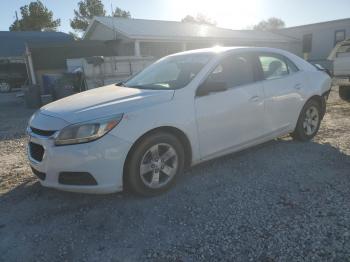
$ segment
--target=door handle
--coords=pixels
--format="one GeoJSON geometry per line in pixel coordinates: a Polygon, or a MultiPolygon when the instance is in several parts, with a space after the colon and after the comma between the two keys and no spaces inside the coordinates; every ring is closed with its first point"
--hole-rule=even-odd
{"type": "Polygon", "coordinates": [[[250,101],[253,102],[258,102],[259,100],[259,96],[254,96],[250,98],[250,101]]]}
{"type": "Polygon", "coordinates": [[[299,84],[297,84],[293,87],[298,90],[299,90],[303,87],[302,86],[299,82],[299,84]]]}

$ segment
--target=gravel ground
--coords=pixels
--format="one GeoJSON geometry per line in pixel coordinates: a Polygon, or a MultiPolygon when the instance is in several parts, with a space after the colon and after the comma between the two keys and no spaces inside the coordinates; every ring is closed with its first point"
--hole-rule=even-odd
{"type": "Polygon", "coordinates": [[[261,261],[350,261],[350,104],[339,100],[336,92],[332,92],[327,112],[319,133],[313,142],[305,143],[294,142],[288,136],[251,149],[214,160],[190,169],[171,192],[155,198],[142,199],[125,193],[100,196],[67,193],[41,187],[29,170],[25,155],[24,127],[32,111],[24,109],[15,94],[0,94],[0,261],[196,261],[200,260],[261,261]]]}

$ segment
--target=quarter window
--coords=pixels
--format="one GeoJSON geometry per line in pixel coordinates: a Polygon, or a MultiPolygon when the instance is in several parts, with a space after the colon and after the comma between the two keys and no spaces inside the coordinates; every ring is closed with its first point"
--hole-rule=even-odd
{"type": "Polygon", "coordinates": [[[285,58],[284,61],[286,61],[288,68],[288,72],[290,73],[294,73],[299,71],[299,70],[293,62],[292,62],[287,58],[285,58]]]}
{"type": "Polygon", "coordinates": [[[207,79],[210,81],[218,82],[222,82],[226,83],[228,88],[244,85],[254,82],[254,78],[253,69],[251,61],[250,56],[246,54],[239,55],[232,55],[227,57],[223,59],[220,63],[212,72],[207,79]]]}

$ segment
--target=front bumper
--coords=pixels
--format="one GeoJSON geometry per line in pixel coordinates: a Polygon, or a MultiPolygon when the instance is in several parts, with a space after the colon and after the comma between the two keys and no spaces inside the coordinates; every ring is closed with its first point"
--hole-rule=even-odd
{"type": "Polygon", "coordinates": [[[123,190],[123,169],[127,154],[131,147],[131,143],[128,142],[109,134],[95,141],[89,143],[72,145],[59,146],[55,146],[53,138],[41,136],[28,131],[29,142],[42,146],[44,150],[41,161],[38,161],[38,157],[33,157],[32,153],[29,147],[27,151],[31,167],[36,171],[42,174],[45,174],[44,179],[38,179],[43,186],[74,192],[91,193],[111,193],[123,190]],[[96,182],[96,185],[72,185],[62,184],[62,172],[66,175],[69,173],[90,173],[96,182]]]}

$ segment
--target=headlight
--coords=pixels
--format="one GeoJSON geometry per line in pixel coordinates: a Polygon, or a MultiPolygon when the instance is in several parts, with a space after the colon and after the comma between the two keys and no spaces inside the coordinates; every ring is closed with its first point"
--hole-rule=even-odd
{"type": "Polygon", "coordinates": [[[55,145],[68,145],[75,144],[84,143],[96,140],[100,138],[106,134],[119,124],[120,121],[122,120],[123,114],[122,114],[109,118],[98,119],[86,122],[71,125],[64,128],[59,132],[55,139],[55,145]]]}

